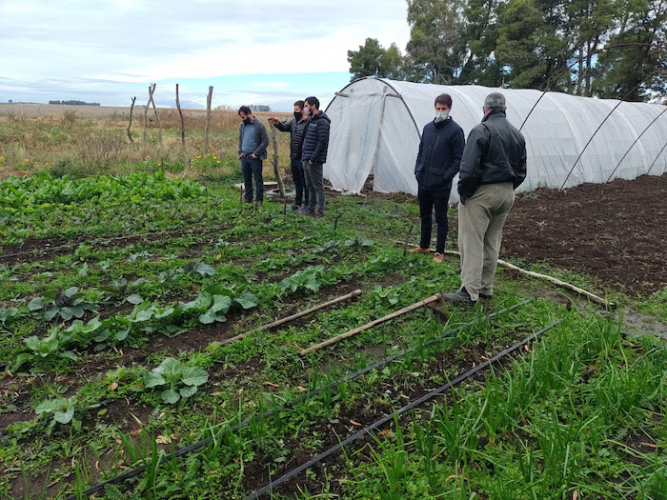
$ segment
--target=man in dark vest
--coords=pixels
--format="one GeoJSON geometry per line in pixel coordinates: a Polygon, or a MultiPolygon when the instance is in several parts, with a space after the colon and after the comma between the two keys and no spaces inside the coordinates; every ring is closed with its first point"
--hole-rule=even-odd
{"type": "Polygon", "coordinates": [[[432,215],[434,208],[437,227],[436,245],[433,260],[438,263],[442,263],[444,259],[444,249],[448,231],[448,203],[452,187],[452,181],[458,172],[465,143],[464,133],[459,125],[451,118],[452,98],[447,94],[441,94],[435,100],[435,118],[424,127],[420,143],[414,171],[418,184],[418,195],[421,223],[421,237],[419,246],[413,249],[412,253],[431,254],[430,248],[432,227],[432,215]]]}
{"type": "Polygon", "coordinates": [[[244,179],[245,197],[245,202],[252,203],[253,199],[253,176],[255,181],[255,198],[257,205],[261,205],[263,200],[263,184],[262,163],[267,157],[267,148],[269,144],[269,136],[265,126],[257,119],[253,115],[251,109],[247,106],[241,106],[237,112],[242,122],[240,126],[238,152],[241,163],[241,167],[244,179]]]}
{"type": "Polygon", "coordinates": [[[304,101],[299,100],[294,103],[294,118],[284,122],[280,122],[277,118],[271,116],[268,120],[280,131],[290,133],[290,154],[291,172],[295,187],[295,198],[291,209],[298,210],[302,206],[307,207],[309,203],[309,193],[306,187],[304,169],[301,159],[304,136],[304,133],[308,119],[304,111],[304,101]]]}
{"type": "Polygon", "coordinates": [[[503,227],[514,202],[514,191],[525,179],[527,171],[527,156],[525,138],[506,118],[506,102],[502,93],[494,92],[487,96],[483,107],[484,119],[470,133],[462,158],[458,184],[460,202],[458,210],[459,220],[459,248],[461,255],[461,289],[456,293],[445,294],[444,298],[456,305],[474,305],[479,298],[490,299],[493,293],[493,282],[501,245],[503,227]]]}

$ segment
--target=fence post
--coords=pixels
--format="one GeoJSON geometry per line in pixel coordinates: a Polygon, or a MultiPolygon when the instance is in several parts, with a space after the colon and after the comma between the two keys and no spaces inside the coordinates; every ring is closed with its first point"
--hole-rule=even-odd
{"type": "Polygon", "coordinates": [[[133,109],[135,104],[136,98],[136,96],[131,98],[132,102],[130,111],[129,122],[127,129],[127,134],[130,141],[133,142],[133,139],[130,132],[131,126],[132,125],[133,109]]]}
{"type": "Polygon", "coordinates": [[[206,118],[205,133],[204,148],[207,153],[209,150],[209,134],[211,115],[211,106],[212,102],[213,86],[209,86],[209,89],[207,99],[207,107],[206,118]]]}

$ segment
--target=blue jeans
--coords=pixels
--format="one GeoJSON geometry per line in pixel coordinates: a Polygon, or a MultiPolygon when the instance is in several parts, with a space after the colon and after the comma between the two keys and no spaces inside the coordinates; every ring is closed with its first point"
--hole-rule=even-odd
{"type": "Polygon", "coordinates": [[[245,202],[253,202],[253,188],[252,177],[254,176],[255,179],[256,201],[263,201],[263,184],[262,161],[259,157],[254,159],[249,155],[241,158],[241,167],[244,179],[245,195],[245,202]]]}
{"type": "Polygon", "coordinates": [[[304,169],[301,160],[295,159],[291,159],[291,171],[296,191],[295,195],[294,206],[301,206],[303,200],[303,205],[308,206],[309,202],[309,192],[306,185],[304,169]]]}

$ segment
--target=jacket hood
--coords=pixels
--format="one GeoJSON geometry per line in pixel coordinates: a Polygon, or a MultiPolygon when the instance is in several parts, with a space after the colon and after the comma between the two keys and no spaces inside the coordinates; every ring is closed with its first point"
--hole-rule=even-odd
{"type": "Polygon", "coordinates": [[[315,120],[324,119],[330,123],[331,123],[331,119],[327,116],[325,112],[320,110],[317,114],[312,117],[311,116],[311,120],[315,120]]]}

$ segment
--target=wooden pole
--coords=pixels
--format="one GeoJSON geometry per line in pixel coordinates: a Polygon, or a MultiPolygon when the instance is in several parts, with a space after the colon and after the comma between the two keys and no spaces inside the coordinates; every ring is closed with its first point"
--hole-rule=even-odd
{"type": "Polygon", "coordinates": [[[161,146],[163,142],[162,129],[161,122],[159,116],[158,111],[155,104],[154,98],[154,94],[156,87],[155,82],[150,89],[149,87],[150,98],[149,99],[149,104],[153,104],[152,105],[158,126],[159,130],[159,142],[161,146]]]}
{"type": "Polygon", "coordinates": [[[149,94],[149,98],[146,106],[144,109],[144,119],[143,130],[142,139],[145,143],[146,140],[147,134],[147,125],[148,117],[147,119],[148,111],[150,108],[151,99],[152,99],[151,85],[149,85],[148,90],[149,94]]]}
{"type": "Polygon", "coordinates": [[[185,135],[184,118],[180,104],[179,93],[179,85],[177,82],[176,87],[176,103],[178,112],[180,117],[181,128],[181,132],[182,152],[185,148],[185,135]]]}
{"type": "Polygon", "coordinates": [[[312,352],[329,346],[341,340],[348,338],[378,325],[384,323],[404,314],[438,301],[442,300],[442,295],[438,293],[400,310],[373,321],[367,324],[344,333],[321,343],[300,351],[300,355],[304,356],[312,352]]]}
{"type": "Polygon", "coordinates": [[[204,148],[207,153],[209,150],[209,135],[211,115],[212,96],[213,92],[213,86],[209,86],[209,89],[207,99],[207,105],[206,118],[205,131],[204,148]]]}
{"type": "MultiPolygon", "coordinates": [[[[500,266],[526,275],[532,277],[548,281],[556,285],[574,292],[587,297],[592,301],[610,309],[615,308],[615,304],[611,303],[592,293],[575,286],[571,284],[547,275],[526,270],[518,267],[510,263],[500,259],[496,262],[500,266]]],[[[445,250],[444,254],[447,255],[456,256],[460,257],[460,252],[445,250]]],[[[396,241],[396,244],[403,245],[404,242],[396,241]]]]}
{"type": "Polygon", "coordinates": [[[318,305],[306,310],[265,325],[259,328],[235,336],[220,342],[220,345],[225,345],[245,337],[248,335],[275,328],[284,324],[295,320],[312,313],[339,303],[359,296],[363,293],[358,289],[350,293],[325,303],[318,305]]]}
{"type": "Polygon", "coordinates": [[[136,99],[136,95],[135,97],[132,97],[132,102],[130,111],[129,122],[127,130],[127,134],[130,141],[133,142],[133,139],[130,132],[131,126],[132,125],[133,111],[136,99]]]}
{"type": "Polygon", "coordinates": [[[276,127],[272,124],[270,124],[271,130],[271,138],[273,145],[273,160],[274,174],[276,178],[278,185],[279,191],[282,197],[286,198],[285,190],[280,171],[279,166],[279,162],[278,147],[276,133],[276,127]]]}

